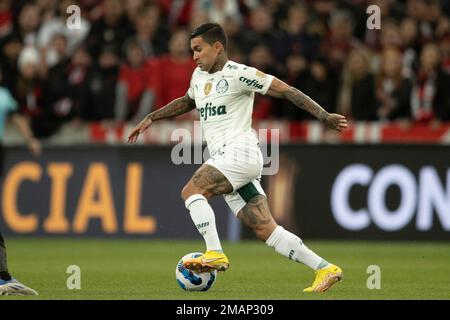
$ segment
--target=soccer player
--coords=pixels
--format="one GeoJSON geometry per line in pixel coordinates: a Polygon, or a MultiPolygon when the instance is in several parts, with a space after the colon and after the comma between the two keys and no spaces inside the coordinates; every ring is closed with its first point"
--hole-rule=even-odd
{"type": "MultiPolygon", "coordinates": [[[[30,128],[27,122],[21,115],[17,113],[17,103],[9,92],[9,90],[4,87],[0,86],[0,142],[4,129],[4,123],[7,119],[7,115],[12,114],[11,118],[27,141],[28,147],[31,153],[35,156],[39,156],[41,153],[41,146],[39,141],[34,137],[30,128]]],[[[11,277],[10,273],[8,272],[6,250],[4,239],[0,230],[0,295],[39,295],[36,291],[28,287],[11,277]]],[[[1,143],[0,146],[0,171],[2,168],[2,156],[1,143]]],[[[1,80],[1,69],[0,71],[0,82],[1,80]]]]}
{"type": "Polygon", "coordinates": [[[198,66],[193,73],[190,86],[185,96],[174,100],[162,108],[147,115],[131,132],[128,138],[128,143],[134,143],[140,134],[150,127],[154,121],[183,114],[197,108],[199,113],[202,127],[211,157],[197,170],[182,190],[181,195],[194,223],[206,242],[206,253],[199,257],[185,262],[185,267],[200,272],[211,270],[225,271],[229,266],[229,261],[222,249],[221,243],[216,229],[214,212],[207,200],[214,196],[222,195],[231,209],[243,223],[254,231],[258,239],[262,240],[276,251],[294,261],[302,263],[316,271],[314,282],[305,292],[324,292],[343,277],[343,273],[339,267],[326,261],[312,251],[296,236],[277,224],[271,215],[265,193],[260,184],[260,179],[263,166],[263,159],[256,136],[251,129],[251,120],[255,92],[278,98],[287,99],[297,106],[311,113],[327,127],[340,131],[347,127],[346,119],[343,115],[329,113],[306,95],[297,89],[252,67],[230,61],[227,57],[227,37],[221,26],[214,23],[208,23],[200,26],[191,33],[191,45],[194,60],[198,66]]]}

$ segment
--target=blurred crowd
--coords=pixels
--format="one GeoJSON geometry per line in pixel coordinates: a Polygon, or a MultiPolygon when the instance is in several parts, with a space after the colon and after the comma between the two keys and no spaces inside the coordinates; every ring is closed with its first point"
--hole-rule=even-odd
{"type": "MultiPolygon", "coordinates": [[[[305,0],[301,1],[265,0],[36,0],[33,1],[2,0],[0,4],[0,26],[1,86],[9,90],[19,105],[19,112],[27,118],[36,136],[45,137],[52,135],[62,124],[98,121],[119,124],[128,121],[136,122],[149,112],[162,107],[173,99],[185,95],[195,64],[192,60],[189,44],[190,31],[204,22],[217,22],[223,25],[229,37],[228,52],[230,60],[247,64],[274,75],[303,91],[329,111],[341,113],[356,121],[394,121],[437,123],[450,120],[450,0],[367,1],[363,0],[305,0]],[[378,5],[381,12],[381,29],[368,29],[366,8],[372,4],[378,5]],[[66,11],[72,5],[79,6],[81,15],[77,29],[68,28],[67,21],[73,18],[74,11],[66,11]]],[[[299,120],[312,119],[310,115],[287,102],[264,96],[256,96],[254,118],[299,120]]],[[[198,117],[194,111],[181,117],[192,119],[198,117]]]]}

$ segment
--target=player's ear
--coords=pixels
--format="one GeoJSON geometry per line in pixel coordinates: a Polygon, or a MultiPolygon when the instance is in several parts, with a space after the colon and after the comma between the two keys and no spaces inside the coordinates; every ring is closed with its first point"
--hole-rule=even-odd
{"type": "Polygon", "coordinates": [[[217,53],[219,54],[224,51],[223,45],[218,41],[217,40],[214,44],[214,47],[217,53]]]}

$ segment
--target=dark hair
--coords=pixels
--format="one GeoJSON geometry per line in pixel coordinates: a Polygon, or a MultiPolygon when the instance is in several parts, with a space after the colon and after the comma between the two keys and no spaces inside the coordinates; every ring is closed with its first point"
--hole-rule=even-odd
{"type": "Polygon", "coordinates": [[[227,37],[224,30],[219,24],[215,23],[207,23],[201,25],[194,30],[191,34],[190,39],[200,36],[206,42],[211,45],[216,42],[220,42],[223,46],[226,51],[227,49],[227,37]]]}

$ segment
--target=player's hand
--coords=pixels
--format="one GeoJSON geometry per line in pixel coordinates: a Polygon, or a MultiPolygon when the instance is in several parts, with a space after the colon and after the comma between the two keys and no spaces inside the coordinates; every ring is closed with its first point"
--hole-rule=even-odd
{"type": "Polygon", "coordinates": [[[327,117],[324,121],[324,123],[328,128],[336,130],[340,132],[348,127],[347,121],[345,117],[345,116],[338,114],[332,113],[327,116],[327,117]]]}
{"type": "Polygon", "coordinates": [[[153,121],[149,118],[144,118],[139,124],[135,126],[131,132],[128,137],[128,143],[130,143],[131,144],[136,142],[138,138],[139,135],[149,128],[153,121]]]}
{"type": "Polygon", "coordinates": [[[38,157],[41,156],[42,152],[42,148],[41,144],[38,139],[33,138],[32,137],[28,143],[28,147],[30,152],[34,157],[38,157]]]}

